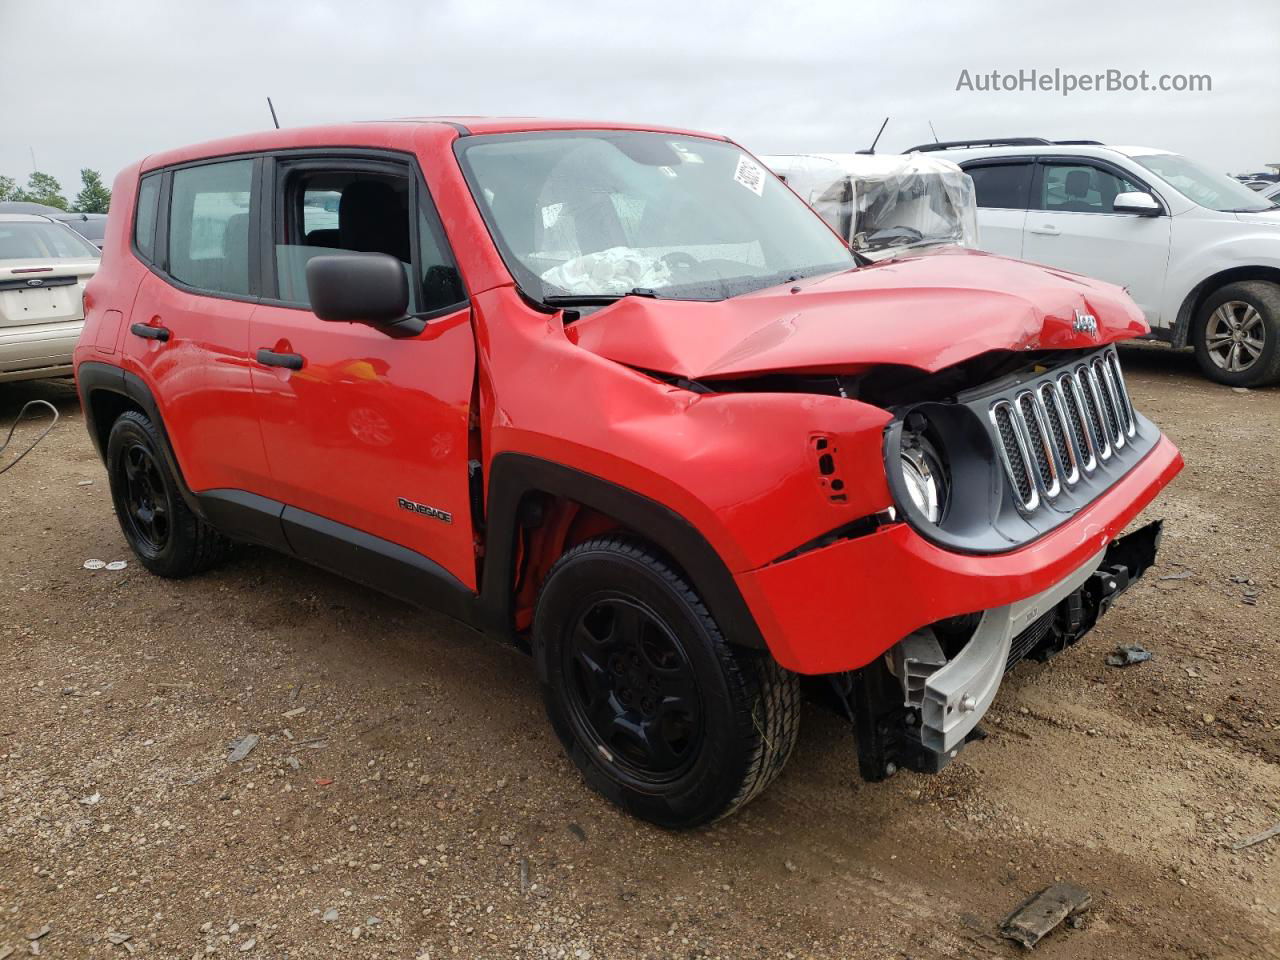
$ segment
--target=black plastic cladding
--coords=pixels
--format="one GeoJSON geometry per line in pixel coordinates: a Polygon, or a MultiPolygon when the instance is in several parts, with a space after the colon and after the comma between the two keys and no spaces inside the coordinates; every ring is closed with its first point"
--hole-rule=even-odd
{"type": "Polygon", "coordinates": [[[901,517],[926,539],[952,551],[974,554],[1000,553],[1019,548],[1058,527],[1103,494],[1153,449],[1161,435],[1156,425],[1132,410],[1133,435],[1128,434],[1131,410],[1114,345],[1036,373],[1031,371],[962,393],[952,402],[929,402],[897,410],[898,416],[886,429],[885,448],[889,485],[901,517]],[[1085,414],[1094,426],[1089,438],[1074,415],[1079,400],[1066,390],[1064,404],[1070,421],[1076,467],[1063,455],[1065,441],[1050,415],[1048,441],[1057,480],[1051,483],[1048,451],[1037,447],[1038,434],[1033,430],[1027,450],[1031,470],[1014,458],[1007,470],[998,448],[1012,449],[1018,440],[1010,435],[1013,426],[992,415],[993,407],[1005,401],[997,410],[1017,409],[1019,397],[1086,365],[1099,364],[1109,370],[1118,395],[1113,398],[1104,388],[1098,397],[1083,391],[1085,414]],[[913,504],[898,465],[905,419],[912,411],[925,415],[947,461],[951,490],[947,512],[938,524],[929,523],[913,504]],[[1108,423],[1113,422],[1124,437],[1124,444],[1099,443],[1096,438],[1109,436],[1108,423]]]}

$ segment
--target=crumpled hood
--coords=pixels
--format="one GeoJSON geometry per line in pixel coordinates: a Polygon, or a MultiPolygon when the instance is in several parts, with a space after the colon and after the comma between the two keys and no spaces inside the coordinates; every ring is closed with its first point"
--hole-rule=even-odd
{"type": "Polygon", "coordinates": [[[626,297],[567,326],[567,335],[581,347],[631,367],[695,379],[742,376],[772,372],[849,372],[879,364],[901,364],[932,372],[995,349],[1024,350],[1085,348],[1142,335],[1149,330],[1138,307],[1120,287],[1058,270],[959,248],[942,248],[937,251],[773,288],[715,303],[626,297]],[[1097,318],[1098,336],[1074,330],[1075,311],[1097,318]]]}

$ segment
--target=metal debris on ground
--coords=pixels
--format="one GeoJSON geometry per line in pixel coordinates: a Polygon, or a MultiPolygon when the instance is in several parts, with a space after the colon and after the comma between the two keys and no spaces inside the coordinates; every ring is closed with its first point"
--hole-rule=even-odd
{"type": "Polygon", "coordinates": [[[1106,656],[1106,663],[1111,666],[1120,667],[1132,665],[1152,659],[1153,654],[1138,644],[1123,644],[1116,647],[1114,651],[1106,656]]]}
{"type": "Polygon", "coordinates": [[[83,568],[87,570],[97,570],[102,569],[106,566],[106,562],[100,559],[92,558],[84,560],[83,568]]]}
{"type": "Polygon", "coordinates": [[[1280,836],[1280,822],[1261,832],[1232,845],[1232,850],[1238,851],[1261,843],[1273,837],[1280,836]]]}
{"type": "Polygon", "coordinates": [[[30,941],[36,941],[44,937],[50,933],[52,928],[49,924],[45,924],[40,928],[30,933],[26,934],[26,938],[30,941]]]}
{"type": "Polygon", "coordinates": [[[240,762],[248,756],[258,744],[260,737],[256,734],[249,734],[233,744],[231,751],[227,758],[227,762],[232,763],[240,762]]]}
{"type": "Polygon", "coordinates": [[[128,562],[124,560],[115,560],[106,563],[105,568],[110,571],[119,571],[127,568],[128,562]]]}
{"type": "Polygon", "coordinates": [[[1041,939],[1065,920],[1073,919],[1089,908],[1092,902],[1091,894],[1078,886],[1068,883],[1058,883],[1045,888],[1025,901],[1001,922],[1000,935],[1020,943],[1027,949],[1034,947],[1041,939]]]}
{"type": "Polygon", "coordinates": [[[133,938],[130,934],[113,931],[108,931],[105,938],[114,945],[121,945],[133,938]]]}

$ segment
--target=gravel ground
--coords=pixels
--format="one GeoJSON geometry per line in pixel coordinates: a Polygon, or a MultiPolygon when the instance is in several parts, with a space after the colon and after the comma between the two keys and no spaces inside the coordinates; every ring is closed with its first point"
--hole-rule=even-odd
{"type": "Polygon", "coordinates": [[[112,514],[104,473],[86,436],[74,393],[63,383],[0,385],[0,425],[30,396],[54,400],[64,421],[0,486],[0,956],[315,957],[1017,957],[1023,950],[995,937],[1000,919],[1030,893],[1059,879],[1090,889],[1095,901],[1080,929],[1058,929],[1035,949],[1042,958],[1280,957],[1280,836],[1236,852],[1231,845],[1280,821],[1280,486],[1276,481],[1280,390],[1237,392],[1201,381],[1189,356],[1153,346],[1124,351],[1134,400],[1181,445],[1189,466],[1144,518],[1167,518],[1161,561],[1087,640],[1048,665],[1023,664],[1007,680],[986,725],[990,734],[937,777],[903,773],[878,786],[858,782],[851,734],[834,716],[809,708],[795,757],[775,787],[736,818],[697,833],[670,834],[629,819],[585,789],[546,725],[527,659],[442,617],[412,609],[278,555],[246,548],[219,572],[186,582],[163,582],[132,563],[123,571],[84,571],[85,559],[131,559],[112,514]],[[1123,670],[1105,666],[1105,652],[1130,640],[1152,649],[1155,659],[1123,670]],[[248,735],[259,739],[241,761],[227,757],[248,735]]]}

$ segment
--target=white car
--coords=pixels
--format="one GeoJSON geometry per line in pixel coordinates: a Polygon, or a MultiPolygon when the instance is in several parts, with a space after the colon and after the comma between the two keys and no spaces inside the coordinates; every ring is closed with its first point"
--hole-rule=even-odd
{"type": "Polygon", "coordinates": [[[1253,386],[1280,381],[1280,208],[1234,179],[1176,153],[1153,148],[1020,138],[921,145],[922,152],[943,151],[975,180],[981,249],[1052,266],[1123,285],[1145,313],[1154,336],[1178,346],[1192,345],[1203,372],[1213,380],[1235,386],[1253,386]]]}
{"type": "Polygon", "coordinates": [[[94,245],[66,225],[40,215],[0,214],[0,382],[70,375],[72,353],[83,325],[83,296],[85,284],[98,269],[100,253],[94,245]]]}

